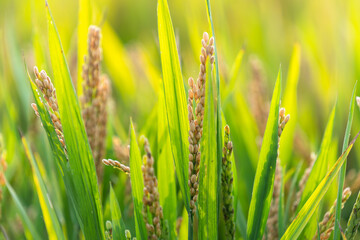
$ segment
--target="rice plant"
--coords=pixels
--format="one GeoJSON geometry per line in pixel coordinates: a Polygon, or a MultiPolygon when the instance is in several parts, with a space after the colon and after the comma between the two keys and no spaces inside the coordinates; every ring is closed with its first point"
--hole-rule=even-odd
{"type": "MultiPolygon", "coordinates": [[[[316,52],[316,39],[306,27],[300,38],[283,47],[288,54],[282,67],[278,55],[271,52],[272,46],[259,42],[256,26],[269,26],[266,21],[249,23],[249,32],[233,28],[234,22],[227,22],[231,28],[219,27],[235,13],[257,16],[257,7],[263,11],[261,17],[273,16],[274,6],[258,2],[259,6],[249,5],[248,13],[238,8],[230,9],[231,2],[192,2],[178,9],[180,1],[157,0],[156,5],[145,2],[143,7],[128,3],[129,10],[152,9],[144,19],[156,18],[151,35],[144,26],[145,35],[136,29],[136,18],[132,16],[132,21],[115,23],[111,18],[121,19],[117,12],[118,3],[105,3],[111,6],[106,12],[101,1],[78,0],[76,17],[71,15],[72,9],[53,1],[32,1],[30,7],[32,40],[22,55],[15,44],[14,30],[6,23],[0,31],[1,56],[0,121],[0,236],[4,239],[190,239],[283,239],[358,239],[360,199],[356,141],[360,133],[358,110],[360,104],[354,75],[348,74],[353,80],[342,81],[336,98],[329,89],[333,86],[323,79],[331,78],[316,52]],[[249,47],[235,48],[235,41],[229,37],[237,30],[243,38],[251,40],[249,47]],[[70,30],[65,28],[67,18],[78,23],[70,30]],[[135,43],[125,42],[126,35],[137,34],[135,43]],[[318,83],[310,86],[306,79],[317,77],[318,83]],[[70,13],[60,17],[59,10],[67,8],[70,13]],[[227,17],[219,6],[230,11],[227,17]],[[256,56],[258,46],[263,52],[256,56]]],[[[353,64],[336,65],[340,70],[359,69],[353,64]]],[[[309,15],[313,9],[309,7],[305,13],[309,15]]],[[[358,21],[350,18],[350,24],[358,21]]]]}

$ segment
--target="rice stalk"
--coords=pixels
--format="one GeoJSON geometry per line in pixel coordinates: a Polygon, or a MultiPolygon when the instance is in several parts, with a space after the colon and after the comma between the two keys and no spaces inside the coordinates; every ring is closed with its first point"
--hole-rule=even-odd
{"type": "Polygon", "coordinates": [[[232,193],[233,189],[233,180],[232,163],[230,159],[232,152],[233,148],[233,144],[230,140],[230,129],[228,125],[226,125],[224,131],[224,141],[223,154],[222,163],[221,186],[222,190],[223,212],[225,222],[226,232],[226,239],[234,239],[235,237],[234,209],[233,202],[233,197],[232,193]]]}
{"type": "Polygon", "coordinates": [[[154,160],[152,156],[148,140],[142,136],[142,140],[144,143],[144,149],[146,154],[143,157],[143,164],[142,169],[144,181],[144,190],[143,203],[143,217],[146,224],[146,228],[148,232],[148,239],[151,240],[159,239],[163,239],[166,234],[164,230],[163,210],[160,205],[157,179],[154,172],[154,160]]]}
{"type": "Polygon", "coordinates": [[[350,217],[348,221],[347,226],[345,233],[346,239],[350,240],[355,239],[358,229],[360,225],[360,192],[359,192],[355,203],[352,210],[350,217]]]}
{"type": "Polygon", "coordinates": [[[101,65],[101,55],[102,51],[100,45],[101,35],[101,31],[99,27],[91,25],[89,28],[88,39],[88,56],[84,56],[84,63],[82,72],[83,84],[83,92],[84,94],[81,98],[82,110],[82,114],[89,143],[91,147],[96,167],[98,178],[102,179],[102,169],[101,160],[104,155],[105,151],[106,126],[107,122],[107,112],[106,107],[110,92],[110,84],[107,76],[101,74],[100,63],[101,65]]]}
{"type": "Polygon", "coordinates": [[[205,95],[206,67],[208,57],[212,65],[214,62],[214,45],[214,39],[212,36],[209,40],[209,35],[205,32],[201,41],[202,45],[200,59],[200,70],[198,78],[195,84],[193,77],[189,77],[188,83],[190,87],[188,95],[188,118],[190,127],[188,141],[189,139],[189,177],[188,184],[190,188],[190,202],[191,216],[195,212],[196,208],[195,204],[197,200],[198,196],[198,191],[199,179],[198,181],[201,154],[200,151],[200,141],[202,136],[204,115],[205,95]],[[195,116],[193,109],[195,105],[195,116]]]}
{"type": "Polygon", "coordinates": [[[123,164],[118,161],[110,159],[103,159],[102,161],[104,165],[111,166],[124,172],[127,174],[130,174],[130,167],[127,166],[123,164]]]}
{"type": "Polygon", "coordinates": [[[295,214],[295,212],[301,200],[302,194],[305,188],[306,183],[310,175],[312,169],[314,165],[316,158],[316,156],[313,152],[310,157],[311,161],[310,165],[306,169],[299,183],[299,189],[296,194],[294,203],[293,204],[292,209],[295,214]]]}
{"type": "MultiPolygon", "coordinates": [[[[280,154],[279,150],[281,145],[278,146],[275,175],[274,184],[273,196],[267,221],[267,232],[266,239],[279,239],[279,221],[278,223],[279,217],[279,206],[281,190],[282,180],[283,176],[282,175],[282,170],[280,158],[280,154]]],[[[290,118],[289,114],[285,116],[285,108],[281,108],[279,111],[279,119],[278,136],[279,136],[278,140],[278,144],[280,144],[280,138],[283,131],[286,125],[290,118]]],[[[263,238],[265,240],[265,234],[263,238]]]]}
{"type": "MultiPolygon", "coordinates": [[[[66,146],[60,116],[57,99],[56,95],[56,91],[52,82],[50,78],[47,74],[45,70],[39,71],[35,65],[34,69],[34,73],[36,78],[35,83],[42,93],[45,100],[43,103],[49,113],[54,127],[59,140],[66,152],[66,146]]],[[[31,106],[38,117],[39,117],[39,114],[36,103],[32,103],[31,106]]]]}
{"type": "MultiPolygon", "coordinates": [[[[335,221],[335,212],[336,204],[337,200],[336,199],[333,205],[330,209],[330,210],[326,212],[324,216],[322,221],[319,223],[319,227],[320,233],[316,231],[315,237],[314,235],[313,240],[318,239],[318,235],[320,234],[320,238],[321,240],[325,240],[329,239],[331,234],[334,229],[335,221]]],[[[343,192],[342,199],[341,208],[343,208],[346,201],[347,201],[351,194],[350,188],[345,188],[343,192]]]]}
{"type": "MultiPolygon", "coordinates": [[[[250,94],[249,93],[250,101],[250,106],[255,118],[261,136],[264,134],[266,126],[267,120],[266,116],[268,116],[269,102],[267,102],[266,97],[267,90],[265,86],[266,80],[264,74],[264,70],[261,62],[258,58],[254,57],[250,60],[251,71],[252,73],[252,77],[249,88],[250,94]]],[[[261,140],[260,142],[259,141],[261,147],[261,140]]]]}

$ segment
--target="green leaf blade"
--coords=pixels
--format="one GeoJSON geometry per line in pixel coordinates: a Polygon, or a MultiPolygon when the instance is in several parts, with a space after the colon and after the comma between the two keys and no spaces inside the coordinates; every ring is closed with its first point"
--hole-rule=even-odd
{"type": "Polygon", "coordinates": [[[33,174],[33,177],[35,186],[39,200],[45,224],[48,234],[49,239],[65,239],[64,235],[62,231],[61,225],[57,217],[56,213],[50,200],[49,195],[35,160],[31,152],[26,139],[22,136],[22,142],[25,149],[25,152],[30,162],[33,174]]]}
{"type": "Polygon", "coordinates": [[[247,234],[248,239],[261,239],[264,231],[270,207],[271,199],[272,199],[273,185],[274,180],[278,145],[278,128],[279,108],[281,88],[281,70],[279,70],[271,102],[270,110],[259,158],[259,162],[256,171],[253,190],[248,217],[247,234]]]}
{"type": "Polygon", "coordinates": [[[346,159],[360,133],[359,132],[339,158],[331,169],[322,180],[318,185],[296,216],[294,220],[287,229],[281,240],[290,240],[298,238],[302,232],[308,222],[311,218],[314,213],[318,208],[318,206],[329,188],[332,182],[335,178],[346,159]]]}
{"type": "Polygon", "coordinates": [[[27,229],[30,234],[27,234],[27,231],[25,231],[26,237],[29,239],[42,239],[39,234],[32,221],[27,214],[27,213],[20,200],[17,195],[15,191],[5,177],[5,184],[17,208],[18,208],[20,217],[24,225],[27,229]]]}
{"type": "MultiPolygon", "coordinates": [[[[340,239],[340,229],[339,227],[341,215],[341,205],[343,190],[345,180],[346,170],[346,158],[345,161],[343,165],[340,170],[339,176],[338,189],[336,208],[335,219],[334,240],[336,240],[340,239]]],[[[347,146],[349,142],[351,132],[351,128],[353,120],[354,111],[355,107],[355,96],[357,87],[357,83],[356,81],[353,91],[352,96],[350,102],[349,112],[348,117],[343,144],[342,151],[345,151],[347,146]]]]}
{"type": "Polygon", "coordinates": [[[174,32],[167,2],[166,0],[158,0],[158,29],[163,80],[163,84],[165,93],[165,100],[167,113],[168,125],[171,143],[171,147],[175,163],[177,176],[179,180],[180,187],[188,213],[190,209],[189,206],[190,197],[188,185],[188,163],[189,165],[188,135],[189,125],[186,108],[187,104],[184,86],[178,55],[174,32]]]}
{"type": "Polygon", "coordinates": [[[83,121],[81,115],[79,103],[71,79],[70,74],[58,32],[48,4],[46,5],[47,11],[50,57],[54,75],[54,83],[56,88],[61,122],[62,122],[64,136],[69,158],[69,174],[65,179],[66,187],[73,190],[74,195],[70,196],[81,228],[86,238],[91,238],[104,239],[104,233],[103,218],[94,162],[86,134],[83,121]],[[93,213],[89,215],[89,211],[93,213]]]}
{"type": "Polygon", "coordinates": [[[199,176],[199,189],[198,202],[199,224],[199,240],[208,239],[218,235],[218,187],[219,189],[218,181],[218,177],[217,150],[214,146],[216,146],[216,131],[215,112],[214,103],[212,73],[211,65],[209,62],[206,70],[207,76],[205,90],[205,99],[203,127],[203,133],[200,145],[201,152],[201,156],[199,176]]]}
{"type": "Polygon", "coordinates": [[[164,121],[166,122],[167,117],[163,91],[160,91],[159,95],[158,114],[158,133],[157,138],[158,144],[158,154],[157,171],[159,196],[160,200],[160,204],[163,208],[164,219],[168,222],[169,232],[169,239],[176,239],[176,225],[177,215],[175,209],[177,209],[176,183],[175,172],[175,168],[173,158],[171,151],[171,146],[169,134],[167,127],[164,123],[164,121]]]}
{"type": "Polygon", "coordinates": [[[112,219],[113,239],[116,239],[125,240],[125,225],[123,221],[119,204],[114,191],[111,185],[110,186],[110,207],[111,215],[112,219]]]}
{"type": "Polygon", "coordinates": [[[280,153],[280,157],[282,166],[286,166],[290,160],[293,153],[293,147],[295,131],[297,123],[297,89],[299,78],[300,67],[301,59],[301,50],[299,44],[295,44],[294,46],[287,77],[286,86],[284,90],[283,106],[291,117],[291,121],[288,122],[286,126],[286,131],[283,132],[280,141],[281,150],[280,153]]]}
{"type": "Polygon", "coordinates": [[[132,195],[134,206],[134,211],[136,231],[136,237],[139,239],[147,239],[147,233],[144,220],[143,219],[142,208],[143,210],[143,193],[144,185],[142,171],[141,172],[142,160],[140,150],[136,138],[135,132],[132,121],[131,119],[130,134],[130,175],[131,183],[132,195]]]}

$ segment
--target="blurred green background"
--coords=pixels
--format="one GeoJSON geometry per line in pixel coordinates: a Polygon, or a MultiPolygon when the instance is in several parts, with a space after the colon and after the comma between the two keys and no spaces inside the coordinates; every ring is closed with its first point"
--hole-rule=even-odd
{"type": "MultiPolygon", "coordinates": [[[[229,96],[224,93],[223,108],[234,134],[246,131],[237,119],[241,118],[237,97],[243,97],[257,125],[255,130],[251,130],[260,137],[262,133],[262,117],[266,120],[266,115],[258,115],[258,111],[265,114],[280,64],[285,81],[294,47],[298,46],[301,52],[298,91],[298,99],[295,140],[291,160],[286,167],[289,171],[302,161],[305,168],[309,163],[310,154],[318,151],[323,133],[332,107],[337,100],[337,109],[332,151],[329,158],[329,166],[340,154],[352,89],[360,74],[360,2],[355,0],[320,0],[316,1],[306,0],[224,0],[211,2],[218,49],[222,91],[225,91],[232,75],[236,77],[236,83],[229,96]],[[237,56],[241,55],[243,49],[244,53],[239,73],[231,74],[237,56]],[[265,111],[259,111],[259,105],[264,107],[265,111]]],[[[24,64],[26,62],[32,75],[32,67],[36,65],[41,69],[45,69],[51,78],[47,38],[47,26],[44,1],[31,0],[0,0],[0,129],[7,153],[8,168],[6,175],[21,199],[30,217],[36,221],[39,228],[44,228],[38,201],[33,187],[31,170],[20,140],[20,133],[28,138],[34,151],[42,158],[46,169],[55,169],[44,132],[30,106],[33,101],[24,64]]],[[[158,46],[156,0],[141,0],[131,1],[99,0],[93,2],[91,23],[102,26],[103,72],[108,74],[112,84],[112,99],[109,107],[111,136],[119,136],[123,143],[128,143],[129,118],[133,117],[137,130],[147,134],[157,132],[148,130],[152,122],[161,80],[161,66],[158,46]]],[[[208,29],[205,1],[168,0],[178,45],[184,79],[198,74],[202,33],[208,29]]],[[[71,0],[56,1],[50,0],[50,4],[59,32],[75,86],[77,77],[78,27],[79,2],[71,0]]],[[[13,239],[24,235],[17,211],[8,193],[4,189],[2,205],[1,223],[13,239]]],[[[349,156],[348,168],[357,171],[360,166],[360,151],[357,145],[349,156]]],[[[354,119],[353,132],[360,131],[360,113],[356,111],[354,119]]],[[[235,158],[249,159],[246,154],[242,155],[241,143],[236,151],[235,142],[235,158]]],[[[333,187],[329,194],[334,200],[337,189],[333,187]]],[[[353,198],[343,213],[348,216],[353,198]]],[[[111,137],[108,141],[108,153],[111,157],[111,137]]],[[[244,200],[243,205],[245,210],[249,200],[244,200]]],[[[260,149],[253,141],[255,152],[260,149]]],[[[283,90],[286,84],[283,80],[283,90]]]]}

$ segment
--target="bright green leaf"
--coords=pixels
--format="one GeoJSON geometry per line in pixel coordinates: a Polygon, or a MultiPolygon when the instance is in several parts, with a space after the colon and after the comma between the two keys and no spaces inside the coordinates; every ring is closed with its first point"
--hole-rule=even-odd
{"type": "Polygon", "coordinates": [[[272,197],[276,163],[278,146],[278,127],[279,109],[281,86],[281,70],[279,70],[271,103],[269,115],[264,135],[254,182],[253,190],[248,217],[247,234],[248,239],[262,239],[270,207],[272,197]]]}
{"type": "Polygon", "coordinates": [[[125,240],[125,225],[122,218],[121,213],[120,207],[114,191],[111,185],[110,186],[110,208],[112,220],[112,229],[113,239],[125,240]]]}
{"type": "Polygon", "coordinates": [[[50,55],[54,76],[54,82],[57,92],[57,96],[61,121],[67,149],[69,162],[69,166],[71,170],[71,174],[65,178],[67,188],[71,188],[75,192],[70,197],[74,207],[81,228],[86,238],[91,238],[104,239],[104,233],[103,218],[94,162],[86,134],[83,121],[81,115],[79,103],[71,80],[70,74],[58,32],[53,18],[50,9],[47,4],[48,31],[50,55]],[[89,215],[89,211],[93,213],[89,215]]]}
{"type": "Polygon", "coordinates": [[[200,145],[201,157],[199,175],[199,186],[198,203],[199,223],[198,227],[199,235],[199,239],[208,239],[218,235],[218,212],[217,208],[219,199],[218,198],[218,165],[216,160],[217,158],[217,149],[213,146],[216,146],[216,127],[214,103],[213,88],[212,66],[208,61],[207,66],[207,77],[205,85],[205,98],[203,128],[203,133],[200,145]]]}
{"type": "Polygon", "coordinates": [[[147,233],[143,216],[142,212],[143,206],[143,193],[144,185],[142,172],[141,168],[142,164],[142,160],[140,150],[136,138],[135,132],[132,121],[131,119],[130,134],[130,175],[131,183],[132,195],[134,206],[134,211],[136,231],[136,235],[138,239],[147,239],[147,233]]]}
{"type": "Polygon", "coordinates": [[[186,208],[189,212],[189,204],[190,198],[188,184],[188,164],[189,160],[188,139],[189,122],[188,121],[186,108],[187,104],[183,80],[179,60],[175,37],[169,10],[168,5],[166,0],[158,0],[158,29],[160,50],[165,98],[166,108],[171,145],[173,156],[175,163],[177,176],[182,194],[184,199],[186,208]]]}
{"type": "Polygon", "coordinates": [[[49,239],[65,239],[64,235],[62,231],[61,225],[54,209],[44,182],[42,178],[39,170],[35,160],[31,152],[27,142],[23,136],[22,140],[25,150],[25,152],[30,162],[32,169],[35,186],[39,200],[48,234],[49,239]]]}
{"type": "MultiPolygon", "coordinates": [[[[334,240],[340,239],[340,229],[339,227],[341,215],[341,206],[343,191],[344,184],[346,172],[346,167],[347,165],[346,160],[340,170],[339,176],[338,189],[337,201],[336,208],[335,221],[334,240]]],[[[352,96],[350,102],[349,113],[345,133],[343,144],[342,151],[345,151],[350,139],[351,129],[353,118],[355,106],[355,96],[357,87],[357,83],[356,81],[353,91],[352,96]]]]}
{"type": "Polygon", "coordinates": [[[169,239],[176,239],[176,228],[177,212],[174,210],[177,209],[176,189],[175,168],[173,158],[171,151],[171,146],[169,134],[167,126],[164,122],[166,123],[167,118],[164,98],[163,91],[160,91],[159,95],[158,114],[158,133],[157,137],[158,145],[158,155],[157,167],[158,187],[160,200],[160,204],[163,208],[163,212],[165,221],[167,221],[169,229],[169,239]]]}
{"type": "Polygon", "coordinates": [[[281,239],[282,240],[290,240],[298,238],[315,211],[318,209],[320,202],[329,188],[332,182],[335,178],[346,159],[348,155],[360,133],[360,131],[339,158],[331,169],[317,186],[314,190],[311,195],[296,216],[294,220],[290,225],[281,239]]]}

